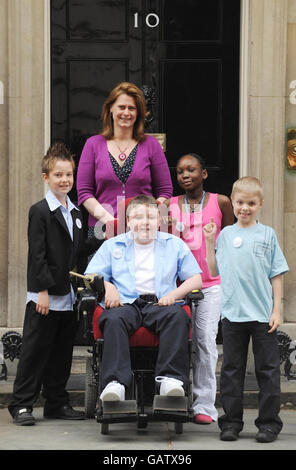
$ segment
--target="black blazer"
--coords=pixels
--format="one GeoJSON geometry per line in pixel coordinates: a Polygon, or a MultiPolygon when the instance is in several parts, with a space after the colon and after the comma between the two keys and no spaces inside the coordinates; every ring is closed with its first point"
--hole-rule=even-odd
{"type": "Polygon", "coordinates": [[[28,291],[33,292],[39,292],[48,289],[48,293],[54,295],[67,295],[70,291],[70,278],[69,271],[73,269],[77,263],[80,257],[86,256],[97,250],[103,241],[94,238],[84,241],[82,222],[82,213],[78,210],[74,208],[71,212],[73,220],[73,242],[60,208],[50,211],[46,198],[31,206],[29,213],[28,236],[29,249],[28,251],[27,284],[28,291]]]}

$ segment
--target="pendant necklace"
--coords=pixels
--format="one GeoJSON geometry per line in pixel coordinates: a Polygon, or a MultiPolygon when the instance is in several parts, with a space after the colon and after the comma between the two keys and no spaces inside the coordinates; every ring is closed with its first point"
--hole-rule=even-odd
{"type": "Polygon", "coordinates": [[[123,162],[124,161],[125,161],[127,157],[126,153],[125,153],[128,148],[130,144],[129,142],[128,144],[124,150],[121,150],[121,149],[114,140],[115,144],[120,152],[118,156],[119,160],[123,162]]]}
{"type": "MultiPolygon", "coordinates": [[[[191,206],[189,210],[188,204],[187,195],[184,196],[185,207],[186,213],[194,212],[195,211],[191,209],[191,206]]],[[[206,192],[204,190],[202,193],[202,198],[201,198],[199,211],[202,211],[204,201],[206,192]]]]}

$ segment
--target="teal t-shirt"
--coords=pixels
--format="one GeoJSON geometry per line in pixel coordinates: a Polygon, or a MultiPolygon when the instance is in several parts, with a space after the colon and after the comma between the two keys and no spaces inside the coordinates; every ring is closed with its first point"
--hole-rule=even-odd
{"type": "Polygon", "coordinates": [[[217,239],[216,250],[217,267],[221,278],[222,293],[221,314],[222,318],[226,318],[230,321],[237,322],[257,321],[262,322],[268,322],[272,313],[273,305],[271,278],[288,271],[289,267],[278,243],[275,231],[270,227],[258,223],[250,228],[241,228],[236,224],[224,228],[220,233],[217,239]]]}

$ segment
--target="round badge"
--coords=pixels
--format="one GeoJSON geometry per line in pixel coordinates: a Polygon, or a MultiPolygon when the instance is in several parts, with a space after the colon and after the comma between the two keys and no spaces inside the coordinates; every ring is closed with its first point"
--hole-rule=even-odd
{"type": "Polygon", "coordinates": [[[233,245],[235,248],[239,248],[242,244],[242,239],[240,237],[236,237],[233,241],[233,245]]]}
{"type": "Polygon", "coordinates": [[[80,219],[77,218],[76,221],[76,225],[80,230],[82,228],[82,224],[80,219]]]}
{"type": "Polygon", "coordinates": [[[105,238],[105,234],[103,230],[103,225],[98,221],[94,227],[94,233],[95,237],[99,240],[103,240],[105,238]]]}
{"type": "Polygon", "coordinates": [[[178,221],[175,226],[177,231],[181,232],[184,231],[185,227],[184,223],[180,221],[178,221]]]}
{"type": "Polygon", "coordinates": [[[122,255],[122,250],[119,248],[115,248],[112,254],[115,259],[120,259],[122,255]]]}

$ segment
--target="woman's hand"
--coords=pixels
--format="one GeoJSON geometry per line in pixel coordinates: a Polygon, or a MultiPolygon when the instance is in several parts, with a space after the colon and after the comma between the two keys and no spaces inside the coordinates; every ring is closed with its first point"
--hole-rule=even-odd
{"type": "Polygon", "coordinates": [[[103,224],[111,220],[112,222],[115,218],[106,210],[103,207],[95,198],[87,198],[83,203],[84,206],[88,212],[90,214],[98,220],[103,224]]]}

